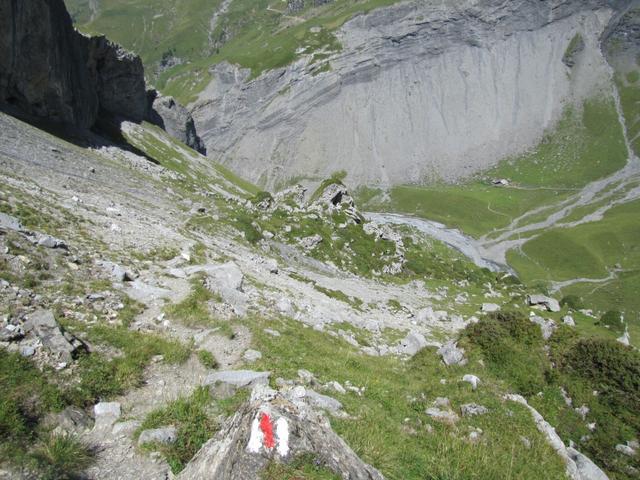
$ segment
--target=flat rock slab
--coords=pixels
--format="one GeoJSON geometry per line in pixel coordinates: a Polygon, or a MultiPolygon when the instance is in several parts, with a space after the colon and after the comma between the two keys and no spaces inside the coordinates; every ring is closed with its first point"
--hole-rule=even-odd
{"type": "Polygon", "coordinates": [[[138,445],[142,445],[152,443],[156,443],[165,445],[169,445],[175,443],[177,439],[177,429],[173,426],[160,427],[162,428],[144,430],[140,435],[138,441],[138,445]]]}
{"type": "Polygon", "coordinates": [[[24,230],[21,222],[17,218],[7,214],[0,212],[0,228],[7,230],[18,231],[24,230]]]}
{"type": "Polygon", "coordinates": [[[232,370],[228,371],[222,371],[213,373],[207,376],[204,383],[206,385],[215,385],[221,383],[231,385],[238,388],[253,386],[260,384],[265,385],[267,384],[270,376],[270,372],[261,372],[246,370],[232,370]]]}
{"type": "Polygon", "coordinates": [[[28,328],[42,341],[43,345],[62,360],[66,362],[72,361],[72,354],[75,352],[76,348],[65,336],[60,329],[52,311],[48,310],[39,310],[29,315],[28,328]]]}

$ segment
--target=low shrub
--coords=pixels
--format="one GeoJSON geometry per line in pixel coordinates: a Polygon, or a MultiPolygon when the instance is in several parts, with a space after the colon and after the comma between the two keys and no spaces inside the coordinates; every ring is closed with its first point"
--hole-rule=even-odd
{"type": "Polygon", "coordinates": [[[584,308],[583,299],[576,295],[567,295],[562,298],[559,305],[564,306],[573,310],[579,310],[584,308]]]}
{"type": "Polygon", "coordinates": [[[620,333],[624,332],[625,328],[623,319],[623,315],[619,311],[611,310],[604,313],[600,319],[600,324],[613,331],[620,333]]]}

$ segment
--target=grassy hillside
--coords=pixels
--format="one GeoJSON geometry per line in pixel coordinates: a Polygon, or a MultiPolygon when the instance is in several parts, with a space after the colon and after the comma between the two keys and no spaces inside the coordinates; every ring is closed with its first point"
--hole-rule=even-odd
{"type": "Polygon", "coordinates": [[[78,28],[91,34],[102,33],[139,54],[145,64],[148,76],[163,92],[173,95],[184,103],[193,101],[210,80],[208,68],[224,60],[250,69],[254,77],[267,70],[287,65],[304,53],[317,53],[312,60],[318,63],[318,68],[329,68],[325,61],[327,54],[341,48],[334,32],[356,14],[392,4],[399,0],[339,0],[317,7],[308,0],[304,9],[294,13],[289,12],[285,2],[274,0],[150,0],[65,0],[78,28]]]}
{"type": "Polygon", "coordinates": [[[391,189],[391,208],[396,211],[425,217],[456,227],[473,236],[480,236],[507,225],[515,218],[542,205],[558,203],[588,183],[611,174],[624,166],[626,159],[624,140],[613,100],[608,99],[587,101],[580,111],[571,107],[567,109],[557,127],[546,135],[537,148],[520,157],[508,159],[464,185],[439,185],[426,187],[408,186],[399,186],[391,189]],[[511,186],[498,188],[490,186],[490,179],[505,178],[511,182],[511,186]]]}

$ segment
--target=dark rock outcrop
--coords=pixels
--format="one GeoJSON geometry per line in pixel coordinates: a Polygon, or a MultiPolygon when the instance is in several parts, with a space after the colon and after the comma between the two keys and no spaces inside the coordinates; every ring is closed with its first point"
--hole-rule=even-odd
{"type": "Polygon", "coordinates": [[[99,109],[97,94],[91,80],[90,70],[86,66],[89,60],[89,39],[76,32],[62,0],[1,0],[0,5],[0,98],[0,103],[9,104],[30,115],[47,119],[55,122],[68,123],[83,127],[89,127],[94,123],[99,109]]]}
{"type": "Polygon", "coordinates": [[[62,0],[0,0],[0,108],[32,118],[84,128],[91,128],[102,114],[138,122],[147,119],[163,128],[171,135],[202,153],[205,148],[196,133],[193,120],[187,110],[172,99],[159,96],[155,90],[147,92],[141,59],[103,36],[88,37],[76,31],[62,0]]]}
{"type": "Polygon", "coordinates": [[[197,134],[193,119],[187,109],[170,97],[160,95],[156,90],[152,89],[147,91],[147,100],[148,110],[145,118],[150,122],[162,128],[173,137],[179,140],[200,153],[206,154],[206,150],[203,142],[197,134]]]}

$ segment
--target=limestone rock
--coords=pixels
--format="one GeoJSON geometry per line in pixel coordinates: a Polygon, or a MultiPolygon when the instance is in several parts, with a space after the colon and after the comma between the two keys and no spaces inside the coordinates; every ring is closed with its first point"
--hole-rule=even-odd
{"type": "Polygon", "coordinates": [[[108,261],[98,261],[97,264],[108,274],[112,277],[112,279],[118,282],[132,281],[134,276],[123,267],[115,263],[108,261]]]}
{"type": "Polygon", "coordinates": [[[354,480],[383,480],[383,476],[372,467],[362,462],[346,443],[334,433],[325,417],[306,407],[295,404],[280,394],[266,387],[258,387],[252,393],[251,400],[242,406],[222,427],[215,437],[208,441],[178,476],[178,480],[199,480],[203,478],[214,478],[218,480],[242,480],[258,478],[269,461],[274,460],[287,462],[304,453],[311,453],[320,465],[327,467],[343,478],[354,480]],[[265,436],[261,425],[268,426],[273,433],[273,440],[265,436]]]}
{"type": "Polygon", "coordinates": [[[542,335],[544,340],[548,340],[551,336],[557,327],[554,321],[550,319],[546,320],[544,318],[537,316],[530,317],[530,321],[540,326],[542,335]]]}
{"type": "Polygon", "coordinates": [[[462,416],[467,417],[472,416],[483,415],[489,412],[487,408],[481,405],[473,403],[463,404],[460,408],[462,416]]]}
{"type": "Polygon", "coordinates": [[[481,308],[481,311],[485,313],[491,313],[496,312],[500,310],[500,306],[496,304],[492,303],[484,303],[481,308]]]}
{"type": "MultiPolygon", "coordinates": [[[[608,67],[600,52],[600,38],[607,27],[611,7],[620,9],[622,2],[599,0],[565,0],[558,2],[485,0],[479,2],[401,2],[354,17],[336,32],[342,46],[327,62],[331,70],[317,74],[318,63],[312,64],[303,53],[299,61],[254,77],[250,70],[222,62],[211,69],[212,81],[191,111],[212,159],[222,155],[241,176],[270,186],[308,171],[324,179],[337,170],[346,170],[352,184],[387,185],[424,182],[426,178],[450,181],[468,176],[536,145],[542,136],[561,116],[565,101],[587,99],[601,83],[609,82],[608,67]],[[589,60],[575,65],[571,76],[561,58],[576,31],[581,31],[586,45],[580,56],[589,60]],[[497,57],[505,60],[498,66],[493,60],[497,57]],[[520,93],[516,96],[502,94],[506,91],[520,93]],[[375,104],[366,104],[370,98],[376,98],[375,104]]],[[[292,0],[297,5],[305,2],[292,0]]]]}
{"type": "Polygon", "coordinates": [[[54,317],[53,312],[49,310],[39,310],[29,315],[28,328],[31,331],[41,340],[44,346],[61,360],[68,363],[73,360],[73,355],[81,343],[69,335],[71,341],[62,332],[54,317]]]}
{"type": "Polygon", "coordinates": [[[447,365],[463,365],[466,363],[466,359],[464,357],[464,350],[457,347],[457,342],[451,340],[441,347],[437,352],[442,358],[443,362],[447,365]]]}
{"type": "Polygon", "coordinates": [[[260,372],[245,370],[232,370],[228,371],[221,371],[210,374],[206,377],[204,384],[210,387],[215,396],[226,397],[233,395],[237,389],[241,388],[252,387],[256,385],[267,385],[270,376],[270,372],[260,372]]]}
{"type": "Polygon", "coordinates": [[[534,306],[538,305],[543,307],[552,312],[559,312],[561,309],[559,302],[555,299],[544,295],[528,295],[527,300],[529,305],[534,306]]]}
{"type": "Polygon", "coordinates": [[[471,384],[472,386],[472,390],[476,390],[478,386],[481,382],[479,378],[477,376],[469,374],[465,374],[462,379],[463,381],[471,384]]]}
{"type": "Polygon", "coordinates": [[[142,445],[152,443],[156,443],[164,445],[169,445],[176,442],[177,438],[177,429],[173,426],[168,426],[155,429],[150,429],[142,431],[138,439],[138,445],[142,445]]]}
{"type": "Polygon", "coordinates": [[[159,94],[155,89],[147,91],[148,110],[146,114],[147,119],[152,123],[158,126],[175,138],[202,154],[206,154],[206,150],[202,141],[197,134],[193,119],[187,109],[178,103],[171,97],[166,97],[159,94]]]}
{"type": "Polygon", "coordinates": [[[120,418],[121,412],[121,405],[117,402],[100,402],[94,406],[95,429],[109,428],[120,418]]]}
{"type": "Polygon", "coordinates": [[[400,341],[399,350],[406,355],[413,356],[428,345],[427,341],[423,335],[417,332],[410,332],[404,339],[400,341]]]}
{"type": "Polygon", "coordinates": [[[2,212],[0,212],[0,229],[16,231],[22,231],[23,227],[20,221],[16,218],[12,216],[2,212]]]}
{"type": "Polygon", "coordinates": [[[251,349],[244,351],[243,357],[244,359],[245,360],[249,362],[254,362],[262,358],[262,356],[261,352],[251,349]]]}
{"type": "Polygon", "coordinates": [[[319,409],[324,410],[335,413],[341,410],[342,406],[341,402],[333,398],[316,392],[310,389],[306,389],[306,393],[305,397],[308,401],[309,404],[319,409]]]}

